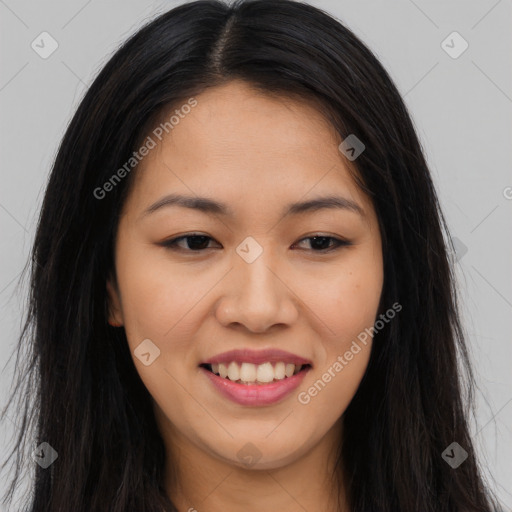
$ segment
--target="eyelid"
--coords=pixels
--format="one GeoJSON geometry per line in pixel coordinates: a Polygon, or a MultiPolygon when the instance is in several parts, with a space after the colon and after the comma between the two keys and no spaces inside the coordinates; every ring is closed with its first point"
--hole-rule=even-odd
{"type": "MultiPolygon", "coordinates": [[[[306,240],[309,240],[315,238],[324,238],[333,240],[334,245],[326,249],[315,250],[311,249],[310,252],[321,254],[323,254],[334,251],[343,247],[353,245],[351,241],[336,235],[317,233],[313,233],[299,239],[292,247],[306,240]]],[[[184,239],[196,237],[203,237],[220,244],[212,237],[203,233],[191,232],[193,233],[187,233],[164,241],[158,244],[168,249],[178,251],[190,253],[201,253],[209,249],[213,249],[210,247],[196,250],[190,249],[185,249],[177,246],[177,243],[184,239]]]]}
{"type": "Polygon", "coordinates": [[[191,232],[192,233],[187,233],[165,240],[157,245],[160,245],[171,250],[193,253],[200,253],[211,248],[209,248],[198,250],[184,249],[177,246],[177,243],[182,240],[188,238],[199,237],[203,237],[214,241],[218,243],[214,238],[208,235],[203,233],[191,232]]]}
{"type": "Polygon", "coordinates": [[[309,240],[315,238],[324,238],[333,240],[334,245],[326,249],[316,250],[309,250],[314,253],[323,254],[334,251],[338,249],[352,245],[351,241],[342,237],[329,234],[318,233],[314,233],[301,238],[295,245],[305,240],[309,240]]]}

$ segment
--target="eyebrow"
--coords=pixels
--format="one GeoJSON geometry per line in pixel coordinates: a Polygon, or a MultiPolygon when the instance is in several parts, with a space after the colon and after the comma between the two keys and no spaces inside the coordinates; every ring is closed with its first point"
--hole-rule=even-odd
{"type": "MultiPolygon", "coordinates": [[[[146,216],[165,207],[177,206],[197,210],[209,214],[213,214],[228,217],[234,217],[234,212],[227,205],[206,197],[199,197],[187,196],[179,194],[170,194],[163,197],[151,205],[143,212],[142,217],[146,216]]],[[[289,204],[282,213],[282,217],[290,215],[295,215],[327,209],[339,209],[351,211],[358,214],[363,217],[365,216],[364,210],[355,201],[339,196],[322,196],[306,201],[289,204]]]]}

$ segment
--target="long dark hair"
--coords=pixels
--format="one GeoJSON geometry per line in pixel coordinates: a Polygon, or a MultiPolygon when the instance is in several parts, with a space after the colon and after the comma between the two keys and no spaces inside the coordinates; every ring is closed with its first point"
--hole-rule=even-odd
{"type": "Polygon", "coordinates": [[[113,246],[121,208],[136,169],[100,199],[93,193],[132,157],[157,115],[203,91],[234,79],[244,80],[263,92],[312,100],[343,138],[354,133],[367,147],[357,160],[355,178],[374,203],[381,231],[385,275],[381,306],[384,310],[398,300],[404,309],[387,327],[376,333],[367,372],[344,415],[343,441],[334,478],[337,486],[344,482],[352,512],[447,512],[492,511],[490,494],[480,474],[467,424],[474,384],[459,317],[446,227],[419,140],[405,106],[393,82],[371,51],[346,27],[318,8],[290,0],[236,1],[232,6],[215,0],[202,0],[175,7],[144,26],[113,55],[87,91],[62,140],[49,178],[31,257],[29,306],[17,353],[18,382],[5,410],[19,402],[21,425],[17,446],[12,452],[17,470],[8,494],[12,495],[23,462],[22,447],[47,442],[60,454],[56,462],[45,470],[36,463],[29,512],[147,512],[176,511],[163,488],[164,445],[156,425],[148,394],[132,362],[124,330],[107,325],[106,280],[114,269],[113,246]],[[468,453],[468,458],[454,470],[441,455],[455,441],[468,453]]]}

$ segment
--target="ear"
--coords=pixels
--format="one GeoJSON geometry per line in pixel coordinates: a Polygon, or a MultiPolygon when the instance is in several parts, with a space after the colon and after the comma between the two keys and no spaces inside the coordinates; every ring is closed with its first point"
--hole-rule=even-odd
{"type": "Polygon", "coordinates": [[[118,288],[114,278],[111,276],[107,279],[106,286],[107,293],[108,315],[108,323],[113,326],[119,327],[123,325],[123,320],[120,297],[118,288]]]}

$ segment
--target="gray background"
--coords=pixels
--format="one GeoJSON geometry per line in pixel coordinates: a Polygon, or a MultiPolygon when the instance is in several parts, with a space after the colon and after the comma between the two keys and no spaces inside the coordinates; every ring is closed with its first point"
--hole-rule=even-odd
{"type": "MultiPolygon", "coordinates": [[[[478,381],[478,415],[472,429],[485,470],[494,476],[494,486],[506,510],[512,510],[512,345],[510,336],[512,311],[512,281],[511,277],[512,233],[511,113],[512,109],[512,13],[511,0],[430,0],[319,0],[308,2],[331,13],[353,30],[378,56],[395,81],[410,110],[429,161],[446,217],[458,248],[457,274],[464,303],[464,318],[478,381]],[[456,59],[449,56],[441,44],[453,31],[458,31],[470,47],[456,59]]],[[[65,127],[92,79],[121,42],[146,21],[180,3],[125,0],[85,0],[33,2],[26,0],[0,0],[0,109],[1,148],[0,213],[1,244],[0,279],[0,344],[2,368],[14,348],[21,324],[26,288],[15,289],[28,255],[49,169],[65,127]],[[48,59],[42,59],[30,46],[43,30],[49,32],[60,46],[48,59]]],[[[0,425],[0,452],[2,461],[16,428],[13,420],[0,425]]],[[[0,405],[4,404],[12,377],[13,364],[9,364],[0,377],[0,405]]],[[[448,39],[447,44],[458,50],[461,43],[448,39]]]]}

